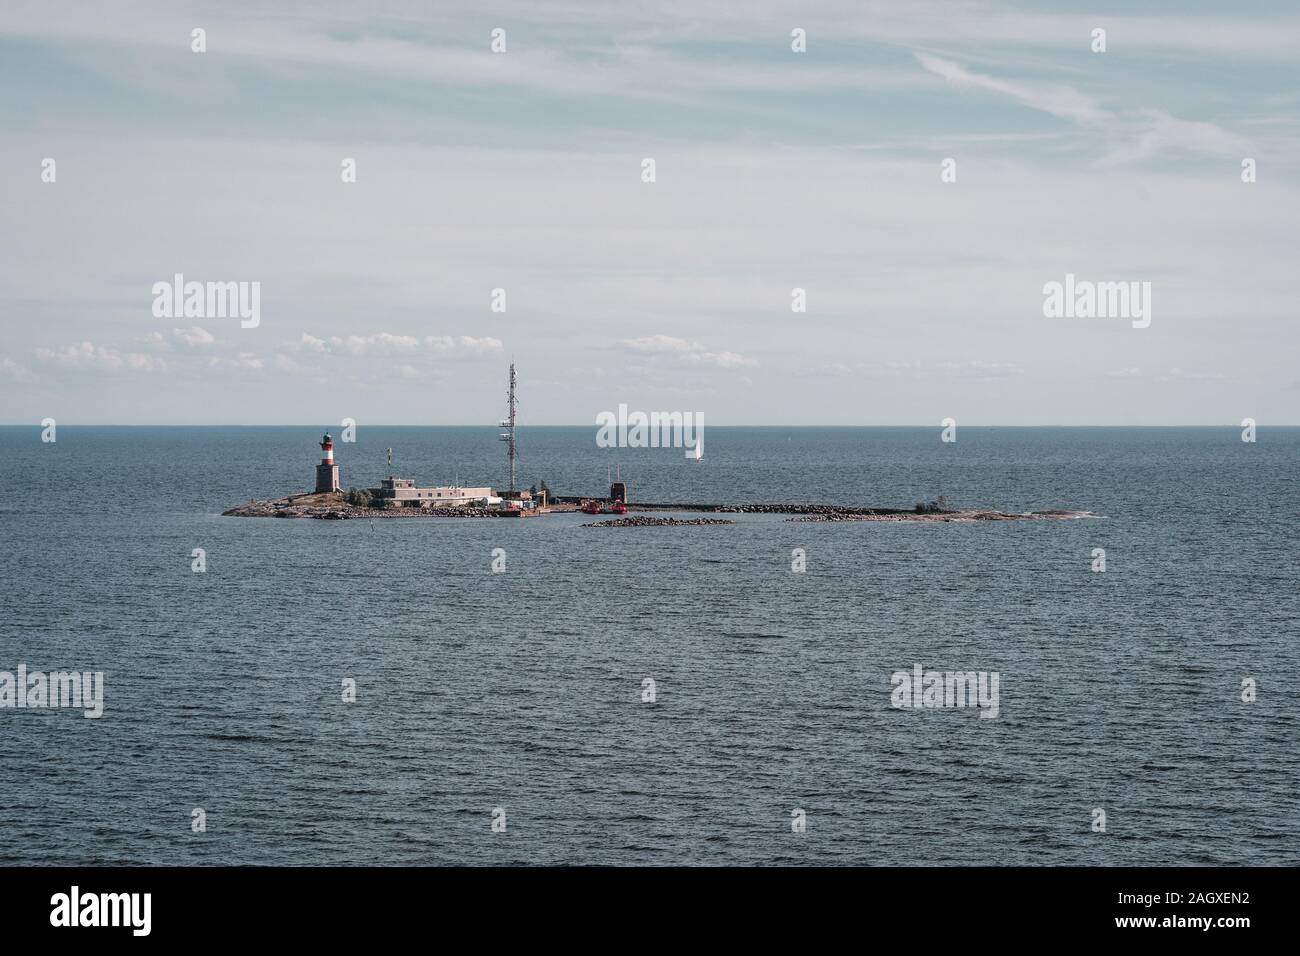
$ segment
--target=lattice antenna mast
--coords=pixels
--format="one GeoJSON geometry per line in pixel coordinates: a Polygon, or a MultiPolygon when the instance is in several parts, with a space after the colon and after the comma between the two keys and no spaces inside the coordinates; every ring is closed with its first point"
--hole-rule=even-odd
{"type": "Polygon", "coordinates": [[[509,471],[509,490],[512,496],[516,490],[517,452],[515,436],[517,406],[516,389],[516,377],[515,364],[511,363],[509,371],[509,384],[507,396],[508,418],[501,422],[501,426],[507,430],[500,436],[500,440],[507,443],[507,452],[509,471]]]}

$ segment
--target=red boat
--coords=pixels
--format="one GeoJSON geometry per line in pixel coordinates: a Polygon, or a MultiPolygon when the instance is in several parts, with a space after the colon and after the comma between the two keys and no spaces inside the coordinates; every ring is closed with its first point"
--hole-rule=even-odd
{"type": "Polygon", "coordinates": [[[613,501],[610,511],[614,514],[622,515],[627,513],[627,508],[624,502],[617,499],[613,501]]]}
{"type": "Polygon", "coordinates": [[[581,511],[586,514],[602,514],[602,509],[600,503],[594,500],[587,500],[582,503],[581,507],[581,511]]]}

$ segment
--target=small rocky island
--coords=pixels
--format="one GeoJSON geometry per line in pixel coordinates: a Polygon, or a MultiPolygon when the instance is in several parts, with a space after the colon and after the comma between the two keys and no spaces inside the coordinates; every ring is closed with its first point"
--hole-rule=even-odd
{"type": "MultiPolygon", "coordinates": [[[[913,509],[869,508],[838,505],[797,503],[767,504],[634,503],[629,500],[627,483],[622,480],[611,482],[608,496],[584,497],[553,496],[543,481],[539,496],[537,489],[501,491],[488,487],[442,486],[418,487],[413,479],[391,476],[381,480],[378,488],[342,490],[331,436],[327,433],[319,444],[324,457],[316,468],[316,490],[271,500],[255,500],[223,512],[223,516],[242,517],[309,518],[331,520],[366,518],[520,518],[580,510],[588,514],[619,513],[623,511],[790,515],[789,521],[812,522],[892,521],[897,522],[959,522],[1070,519],[1096,517],[1085,511],[1048,510],[1018,513],[950,508],[944,496],[929,502],[917,502],[913,509]]],[[[588,523],[584,527],[639,527],[735,524],[728,519],[653,517],[641,515],[588,523]]]]}
{"type": "MultiPolygon", "coordinates": [[[[1018,513],[981,509],[943,509],[931,503],[910,509],[889,509],[801,503],[747,505],[627,503],[628,510],[643,514],[589,523],[583,527],[630,527],[714,525],[735,523],[729,519],[652,517],[644,513],[669,511],[717,514],[764,514],[789,515],[788,521],[817,523],[871,521],[910,522],[959,522],[1045,520],[1064,520],[1096,517],[1087,511],[1048,510],[1018,513]]],[[[438,506],[403,507],[381,500],[358,498],[348,493],[335,491],[299,494],[266,501],[255,500],[223,512],[223,516],[242,517],[309,518],[331,520],[378,518],[483,518],[520,516],[521,512],[495,507],[482,507],[469,504],[438,506]]],[[[531,515],[579,511],[577,500],[561,499],[522,514],[531,515]]]]}

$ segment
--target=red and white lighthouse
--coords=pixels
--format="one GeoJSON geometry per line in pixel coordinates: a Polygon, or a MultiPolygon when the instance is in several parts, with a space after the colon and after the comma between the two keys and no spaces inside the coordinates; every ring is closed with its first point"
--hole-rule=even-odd
{"type": "Polygon", "coordinates": [[[327,432],[320,443],[322,451],[322,460],[316,469],[316,484],[315,489],[316,493],[340,491],[339,472],[339,466],[334,462],[333,451],[333,440],[327,432]]]}

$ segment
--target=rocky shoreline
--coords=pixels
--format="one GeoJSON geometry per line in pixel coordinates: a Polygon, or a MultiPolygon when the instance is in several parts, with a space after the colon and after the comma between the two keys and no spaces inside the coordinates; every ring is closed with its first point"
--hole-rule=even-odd
{"type": "Polygon", "coordinates": [[[627,527],[693,526],[714,525],[732,525],[734,521],[723,519],[700,518],[690,519],[660,518],[638,516],[634,517],[614,519],[585,524],[581,527],[598,528],[627,527]]]}
{"type": "Polygon", "coordinates": [[[288,496],[284,498],[265,501],[254,500],[223,512],[222,516],[243,517],[307,518],[329,520],[340,520],[364,518],[381,518],[385,519],[430,517],[493,517],[496,513],[484,508],[464,507],[429,508],[425,509],[409,508],[382,509],[347,504],[339,494],[320,493],[288,496]]]}

